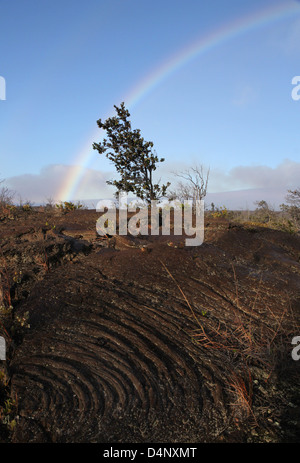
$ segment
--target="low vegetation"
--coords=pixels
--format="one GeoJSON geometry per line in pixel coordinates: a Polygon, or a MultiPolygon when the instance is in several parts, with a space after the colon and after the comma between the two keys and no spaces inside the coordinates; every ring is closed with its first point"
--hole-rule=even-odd
{"type": "Polygon", "coordinates": [[[56,208],[60,210],[61,212],[66,213],[79,209],[83,208],[83,205],[79,202],[76,204],[72,202],[64,201],[66,202],[63,202],[56,204],[56,208]]]}
{"type": "Polygon", "coordinates": [[[264,200],[257,201],[255,210],[247,210],[231,211],[226,206],[216,207],[212,202],[210,210],[206,210],[207,216],[228,218],[226,219],[242,224],[246,227],[264,227],[283,231],[292,234],[297,234],[300,230],[300,200],[299,189],[287,195],[287,204],[282,204],[279,211],[277,211],[264,200]],[[292,205],[288,203],[294,201],[292,205]]]}

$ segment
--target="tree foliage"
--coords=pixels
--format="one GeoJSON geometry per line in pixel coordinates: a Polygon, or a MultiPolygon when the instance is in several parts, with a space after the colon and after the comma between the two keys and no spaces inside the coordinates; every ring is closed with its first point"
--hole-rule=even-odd
{"type": "Polygon", "coordinates": [[[110,118],[103,122],[100,118],[97,122],[98,127],[106,131],[107,137],[100,143],[94,143],[92,148],[105,155],[115,166],[116,170],[120,176],[120,180],[111,180],[106,182],[116,187],[118,192],[122,191],[134,193],[139,198],[148,202],[165,196],[166,191],[170,183],[163,185],[154,182],[153,173],[157,167],[157,163],[164,161],[164,158],[159,158],[153,150],[153,142],[144,140],[139,129],[132,130],[131,123],[128,118],[130,117],[129,111],[125,108],[125,104],[121,103],[120,107],[113,105],[118,115],[110,118]]]}
{"type": "Polygon", "coordinates": [[[300,188],[293,190],[288,190],[288,193],[285,199],[289,205],[283,204],[280,206],[282,211],[289,214],[295,225],[299,228],[300,226],[300,188]]]}
{"type": "Polygon", "coordinates": [[[265,200],[261,200],[259,201],[255,201],[254,204],[258,206],[257,207],[254,214],[255,218],[260,222],[265,223],[267,223],[274,219],[275,213],[274,215],[274,210],[265,200]]]}

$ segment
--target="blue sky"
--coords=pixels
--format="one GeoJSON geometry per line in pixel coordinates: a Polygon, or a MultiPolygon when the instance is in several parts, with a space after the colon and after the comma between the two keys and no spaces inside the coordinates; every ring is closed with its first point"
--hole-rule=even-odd
{"type": "MultiPolygon", "coordinates": [[[[101,137],[90,140],[97,131],[96,120],[113,114],[113,104],[119,105],[151,73],[194,42],[227,25],[269,7],[298,4],[293,0],[218,0],[212,1],[188,0],[88,0],[84,1],[72,0],[17,0],[9,2],[0,0],[0,75],[6,80],[6,101],[0,101],[0,177],[24,199],[41,202],[50,197],[57,199],[85,199],[111,196],[114,190],[104,182],[115,175],[113,166],[95,151],[84,148],[101,137]],[[82,165],[81,179],[71,198],[56,198],[83,148],[89,160],[82,165]]],[[[209,194],[217,194],[228,192],[235,190],[249,190],[249,202],[263,194],[272,202],[280,201],[286,188],[300,187],[300,102],[291,98],[292,78],[300,74],[300,5],[299,12],[264,24],[232,37],[186,63],[143,95],[129,108],[133,128],[139,128],[146,140],[152,140],[158,155],[166,159],[157,172],[163,180],[172,179],[172,171],[185,169],[197,163],[210,168],[209,194]]]]}

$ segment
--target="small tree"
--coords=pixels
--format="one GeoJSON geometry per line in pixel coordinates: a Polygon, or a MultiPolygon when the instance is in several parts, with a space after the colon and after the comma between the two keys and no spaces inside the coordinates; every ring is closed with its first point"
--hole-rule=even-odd
{"type": "Polygon", "coordinates": [[[298,208],[300,208],[300,188],[299,188],[295,190],[288,190],[288,193],[286,197],[287,202],[292,206],[294,206],[298,208]]]}
{"type": "MultiPolygon", "coordinates": [[[[14,196],[14,192],[13,192],[6,187],[2,186],[1,188],[0,186],[0,211],[3,212],[7,207],[12,205],[13,200],[14,196]]],[[[4,182],[3,178],[1,181],[0,179],[0,185],[4,182]]]]}
{"type": "Polygon", "coordinates": [[[185,184],[185,183],[181,181],[177,183],[176,190],[173,190],[169,192],[168,197],[170,201],[175,200],[177,200],[176,199],[180,201],[180,203],[184,203],[184,200],[188,200],[193,199],[193,190],[189,184],[185,184]]]}
{"type": "Polygon", "coordinates": [[[202,200],[206,196],[209,176],[209,169],[206,174],[205,174],[202,166],[197,166],[188,169],[183,172],[174,172],[175,175],[185,180],[185,182],[180,181],[177,186],[177,190],[173,192],[172,191],[168,198],[173,199],[178,198],[182,202],[189,199],[193,200],[194,204],[198,200],[202,200]]]}
{"type": "Polygon", "coordinates": [[[295,225],[299,228],[300,226],[300,188],[299,188],[295,190],[288,190],[288,193],[285,199],[289,205],[283,204],[280,206],[281,210],[289,215],[293,221],[295,225]]]}
{"type": "Polygon", "coordinates": [[[107,139],[104,139],[102,143],[94,143],[93,148],[101,154],[105,153],[107,158],[114,164],[116,169],[120,176],[120,180],[115,180],[107,181],[107,184],[113,185],[117,188],[117,192],[123,191],[127,192],[131,192],[141,199],[150,202],[164,196],[170,183],[160,186],[159,182],[154,184],[153,173],[156,169],[156,163],[165,161],[163,158],[159,159],[155,152],[153,154],[153,142],[146,142],[138,129],[132,130],[131,123],[128,119],[131,115],[122,102],[119,108],[114,104],[118,116],[109,118],[103,123],[100,118],[97,122],[99,128],[107,131],[107,139]]]}
{"type": "Polygon", "coordinates": [[[255,216],[260,222],[265,223],[270,222],[273,217],[274,219],[274,211],[265,200],[260,200],[262,201],[255,201],[254,205],[258,205],[255,211],[255,216]]]}

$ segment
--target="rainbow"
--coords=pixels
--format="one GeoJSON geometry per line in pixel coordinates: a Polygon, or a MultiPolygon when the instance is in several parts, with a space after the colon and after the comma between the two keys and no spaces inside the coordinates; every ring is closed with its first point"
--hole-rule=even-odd
{"type": "MultiPolygon", "coordinates": [[[[194,42],[181,50],[176,54],[168,59],[134,87],[121,101],[125,102],[127,108],[129,109],[136,105],[147,95],[173,74],[192,60],[204,53],[220,45],[229,40],[255,29],[272,23],[276,21],[285,19],[300,13],[299,3],[293,1],[275,6],[269,7],[231,22],[198,39],[194,42]]],[[[99,128],[96,126],[91,135],[74,160],[74,164],[70,169],[68,176],[60,187],[55,197],[61,200],[72,200],[88,166],[93,158],[98,155],[92,148],[92,143],[99,140],[99,128]]],[[[111,116],[105,116],[104,120],[111,116]]]]}

